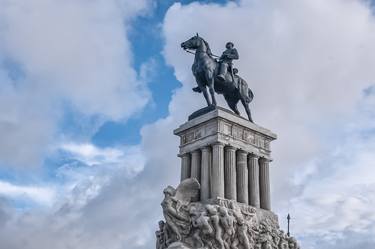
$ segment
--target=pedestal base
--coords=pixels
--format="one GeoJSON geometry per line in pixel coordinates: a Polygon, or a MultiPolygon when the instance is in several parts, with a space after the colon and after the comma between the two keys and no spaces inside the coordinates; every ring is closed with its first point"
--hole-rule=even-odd
{"type": "Polygon", "coordinates": [[[195,198],[193,193],[198,193],[196,188],[197,184],[196,180],[192,179],[187,179],[174,190],[169,186],[164,192],[166,196],[162,202],[163,212],[165,218],[165,222],[160,222],[160,230],[156,232],[158,238],[157,249],[219,249],[231,248],[242,249],[269,249],[273,248],[282,249],[298,249],[299,247],[295,239],[290,237],[279,228],[278,219],[276,215],[270,211],[258,208],[232,200],[219,198],[209,199],[204,202],[191,202],[186,200],[195,198]],[[174,196],[169,194],[174,192],[174,196]]]}

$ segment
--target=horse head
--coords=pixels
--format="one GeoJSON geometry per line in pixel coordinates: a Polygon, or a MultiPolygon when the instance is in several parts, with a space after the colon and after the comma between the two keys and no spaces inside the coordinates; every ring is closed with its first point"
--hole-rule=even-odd
{"type": "Polygon", "coordinates": [[[198,32],[197,35],[184,42],[181,43],[181,47],[185,50],[188,49],[195,50],[199,48],[202,44],[203,40],[200,36],[199,38],[198,32]]]}

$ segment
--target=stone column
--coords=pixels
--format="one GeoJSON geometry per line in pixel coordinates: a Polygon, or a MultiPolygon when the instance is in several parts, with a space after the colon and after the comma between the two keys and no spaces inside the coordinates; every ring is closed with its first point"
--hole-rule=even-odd
{"type": "Polygon", "coordinates": [[[248,179],[247,158],[247,152],[240,150],[239,150],[237,154],[237,201],[243,203],[248,204],[248,179]]]}
{"type": "Polygon", "coordinates": [[[181,155],[181,182],[186,179],[189,178],[190,178],[191,172],[191,163],[190,154],[188,153],[184,153],[186,154],[181,155]]]}
{"type": "Polygon", "coordinates": [[[215,143],[214,145],[213,143],[212,158],[211,179],[211,198],[214,198],[219,197],[224,198],[224,145],[221,143],[215,143]]]}
{"type": "Polygon", "coordinates": [[[248,162],[249,180],[248,178],[249,184],[249,204],[253,206],[258,208],[260,207],[259,190],[259,166],[258,161],[259,157],[253,154],[250,154],[248,158],[248,162]]]}
{"type": "Polygon", "coordinates": [[[225,149],[224,173],[225,179],[224,181],[225,185],[225,197],[226,199],[237,200],[237,194],[236,187],[237,189],[236,182],[236,150],[234,147],[230,146],[226,146],[225,149]]]}
{"type": "Polygon", "coordinates": [[[212,161],[211,153],[211,149],[208,145],[207,147],[202,148],[201,161],[201,188],[200,197],[201,201],[204,201],[210,198],[210,179],[211,159],[212,161]]]}
{"type": "Polygon", "coordinates": [[[196,150],[191,153],[191,178],[196,178],[200,184],[200,182],[201,160],[201,154],[200,150],[196,150]]]}
{"type": "Polygon", "coordinates": [[[268,210],[271,210],[270,191],[269,170],[269,160],[268,160],[264,158],[260,158],[259,161],[259,177],[260,185],[259,183],[260,193],[260,208],[268,210]]]}

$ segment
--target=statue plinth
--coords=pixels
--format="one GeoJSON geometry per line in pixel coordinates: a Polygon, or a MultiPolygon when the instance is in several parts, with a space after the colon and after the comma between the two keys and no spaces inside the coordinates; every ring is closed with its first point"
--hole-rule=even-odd
{"type": "Polygon", "coordinates": [[[298,249],[295,239],[288,236],[280,230],[277,216],[271,210],[269,163],[272,161],[270,143],[278,137],[269,130],[255,124],[223,108],[218,107],[208,112],[197,112],[193,119],[188,121],[175,130],[174,134],[180,137],[179,155],[181,159],[181,184],[175,189],[169,185],[164,191],[165,198],[162,203],[165,222],[159,223],[160,229],[157,233],[158,240],[157,249],[189,248],[225,249],[229,248],[252,249],[269,249],[274,248],[287,249],[298,249]]]}
{"type": "Polygon", "coordinates": [[[270,142],[276,139],[276,135],[270,131],[255,124],[223,108],[218,107],[210,112],[197,117],[181,125],[178,129],[174,130],[174,134],[180,136],[180,148],[179,155],[182,159],[181,170],[181,181],[188,178],[196,178],[201,185],[201,193],[200,200],[203,201],[214,198],[225,198],[265,209],[270,210],[269,163],[271,160],[271,155],[270,142]]]}
{"type": "Polygon", "coordinates": [[[229,145],[268,159],[271,160],[270,153],[270,142],[276,139],[278,136],[269,130],[250,122],[242,117],[234,114],[230,111],[221,107],[217,107],[209,112],[199,116],[183,124],[178,128],[174,130],[174,134],[180,136],[180,154],[199,149],[207,145],[217,143],[222,143],[225,145],[229,145]]]}

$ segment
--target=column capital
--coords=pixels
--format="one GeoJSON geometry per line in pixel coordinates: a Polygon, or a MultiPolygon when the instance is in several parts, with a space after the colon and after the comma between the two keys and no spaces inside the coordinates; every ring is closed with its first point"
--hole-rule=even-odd
{"type": "Polygon", "coordinates": [[[248,152],[242,149],[238,149],[237,152],[240,154],[246,154],[247,156],[248,152]]]}
{"type": "Polygon", "coordinates": [[[202,147],[201,149],[202,153],[204,151],[210,151],[211,149],[209,145],[202,147]]]}
{"type": "Polygon", "coordinates": [[[197,150],[194,150],[190,152],[191,154],[200,153],[200,149],[195,149],[197,150]]]}
{"type": "Polygon", "coordinates": [[[251,158],[258,159],[259,161],[260,156],[257,155],[253,153],[251,153],[249,154],[249,158],[251,158]]]}
{"type": "Polygon", "coordinates": [[[259,157],[259,159],[258,159],[260,163],[266,163],[269,162],[267,163],[271,162],[271,160],[264,157],[259,157]]]}
{"type": "Polygon", "coordinates": [[[184,157],[189,156],[190,152],[185,152],[187,153],[180,153],[176,155],[181,158],[184,157]]]}
{"type": "Polygon", "coordinates": [[[237,148],[231,145],[227,145],[226,144],[225,149],[230,150],[236,151],[237,149],[237,148]]]}
{"type": "Polygon", "coordinates": [[[217,141],[213,143],[210,145],[215,146],[223,146],[224,148],[225,144],[223,142],[217,141]]]}

